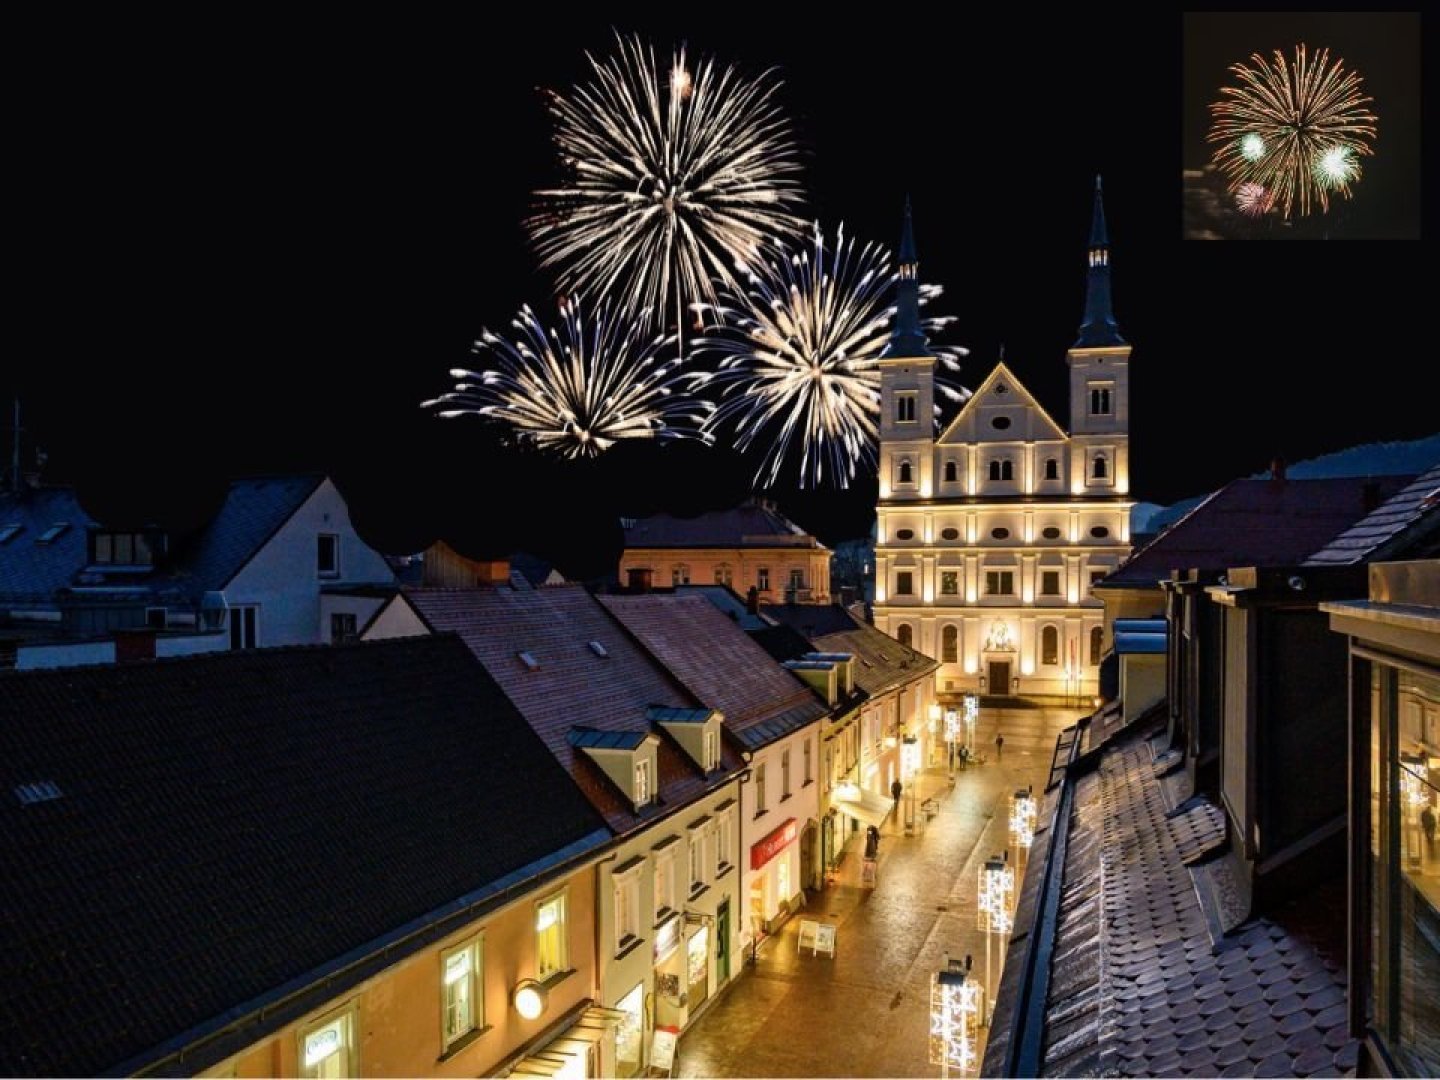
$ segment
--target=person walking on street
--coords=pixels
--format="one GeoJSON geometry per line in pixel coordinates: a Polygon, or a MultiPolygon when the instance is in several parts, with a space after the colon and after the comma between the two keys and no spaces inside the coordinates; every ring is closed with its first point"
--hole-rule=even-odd
{"type": "Polygon", "coordinates": [[[995,742],[997,753],[997,761],[1003,759],[1003,749],[1004,741],[1003,734],[997,734],[995,742]]]}

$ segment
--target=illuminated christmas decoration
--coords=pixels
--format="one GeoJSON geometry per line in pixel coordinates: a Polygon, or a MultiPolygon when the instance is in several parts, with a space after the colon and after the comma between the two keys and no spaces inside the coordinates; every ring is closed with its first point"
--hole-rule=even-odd
{"type": "Polygon", "coordinates": [[[1222,99],[1210,105],[1213,121],[1207,140],[1217,144],[1212,161],[1229,177],[1231,193],[1238,196],[1244,184],[1259,184],[1269,195],[1283,217],[1306,216],[1316,207],[1327,211],[1332,192],[1350,197],[1350,187],[1360,176],[1359,156],[1372,155],[1370,142],[1376,136],[1376,116],[1364,107],[1373,100],[1361,92],[1362,78],[1355,72],[1346,72],[1340,58],[1332,64],[1325,48],[1312,60],[1303,44],[1296,47],[1293,66],[1279,49],[1274,52],[1273,63],[1253,53],[1253,67],[1238,63],[1229,68],[1241,85],[1221,88],[1222,99]]]}
{"type": "Polygon", "coordinates": [[[1038,821],[1038,805],[1031,789],[1024,789],[1015,791],[1012,800],[1009,826],[1012,843],[1022,850],[1028,850],[1032,844],[1038,821]]]}
{"type": "Polygon", "coordinates": [[[929,1063],[963,1071],[971,1069],[977,1064],[978,1029],[983,1020],[985,1005],[985,990],[969,973],[967,968],[960,970],[947,969],[934,974],[931,989],[929,1063]]]}

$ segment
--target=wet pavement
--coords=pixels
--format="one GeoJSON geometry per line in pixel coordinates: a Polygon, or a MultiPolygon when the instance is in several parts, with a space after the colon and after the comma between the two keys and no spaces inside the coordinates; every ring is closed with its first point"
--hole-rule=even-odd
{"type": "MultiPolygon", "coordinates": [[[[954,959],[971,953],[976,977],[985,979],[985,935],[975,928],[978,867],[1007,846],[1009,794],[1032,783],[1042,791],[1057,734],[1084,714],[1078,709],[983,709],[975,737],[988,756],[987,764],[956,773],[953,790],[945,769],[928,769],[921,775],[916,802],[934,795],[939,812],[910,837],[892,817],[881,834],[876,887],[862,888],[859,882],[863,833],[853,841],[832,885],[808,898],[808,908],[762,945],[755,966],[746,966],[733,985],[680,1038],[674,1075],[688,1077],[799,1077],[939,1076],[940,1067],[928,1063],[929,985],[947,950],[954,959]],[[837,925],[835,959],[797,950],[799,921],[806,918],[837,925]],[[994,743],[997,730],[1004,735],[1003,759],[997,760],[994,743]]],[[[999,978],[999,949],[991,955],[992,977],[999,978]]]]}

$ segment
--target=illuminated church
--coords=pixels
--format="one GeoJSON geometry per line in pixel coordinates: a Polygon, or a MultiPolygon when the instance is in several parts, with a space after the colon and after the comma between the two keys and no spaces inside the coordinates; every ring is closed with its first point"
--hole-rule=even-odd
{"type": "Polygon", "coordinates": [[[1129,553],[1128,363],[1131,347],[1120,335],[1111,307],[1110,252],[1098,176],[1087,262],[1087,300],[1078,338],[1066,355],[1070,376],[1069,431],[1063,430],[1001,360],[938,438],[932,418],[935,359],[921,328],[917,253],[908,208],[902,236],[896,322],[882,361],[882,404],[874,625],[938,660],[937,692],[1003,695],[1093,695],[1104,640],[1102,603],[1091,592],[1092,584],[1114,569],[1129,553]]]}

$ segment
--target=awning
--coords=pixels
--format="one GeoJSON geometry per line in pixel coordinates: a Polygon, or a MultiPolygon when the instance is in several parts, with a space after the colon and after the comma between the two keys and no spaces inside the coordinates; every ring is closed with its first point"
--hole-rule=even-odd
{"type": "Polygon", "coordinates": [[[882,826],[893,808],[893,802],[853,784],[843,784],[836,787],[833,796],[833,801],[840,811],[868,825],[872,825],[878,828],[882,826]]]}
{"type": "Polygon", "coordinates": [[[521,1059],[513,1066],[508,1075],[516,1076],[585,1077],[592,1064],[598,1069],[599,1055],[599,1044],[624,1014],[618,1010],[594,1006],[582,1007],[583,1011],[571,1024],[562,1027],[561,1033],[521,1059]]]}

